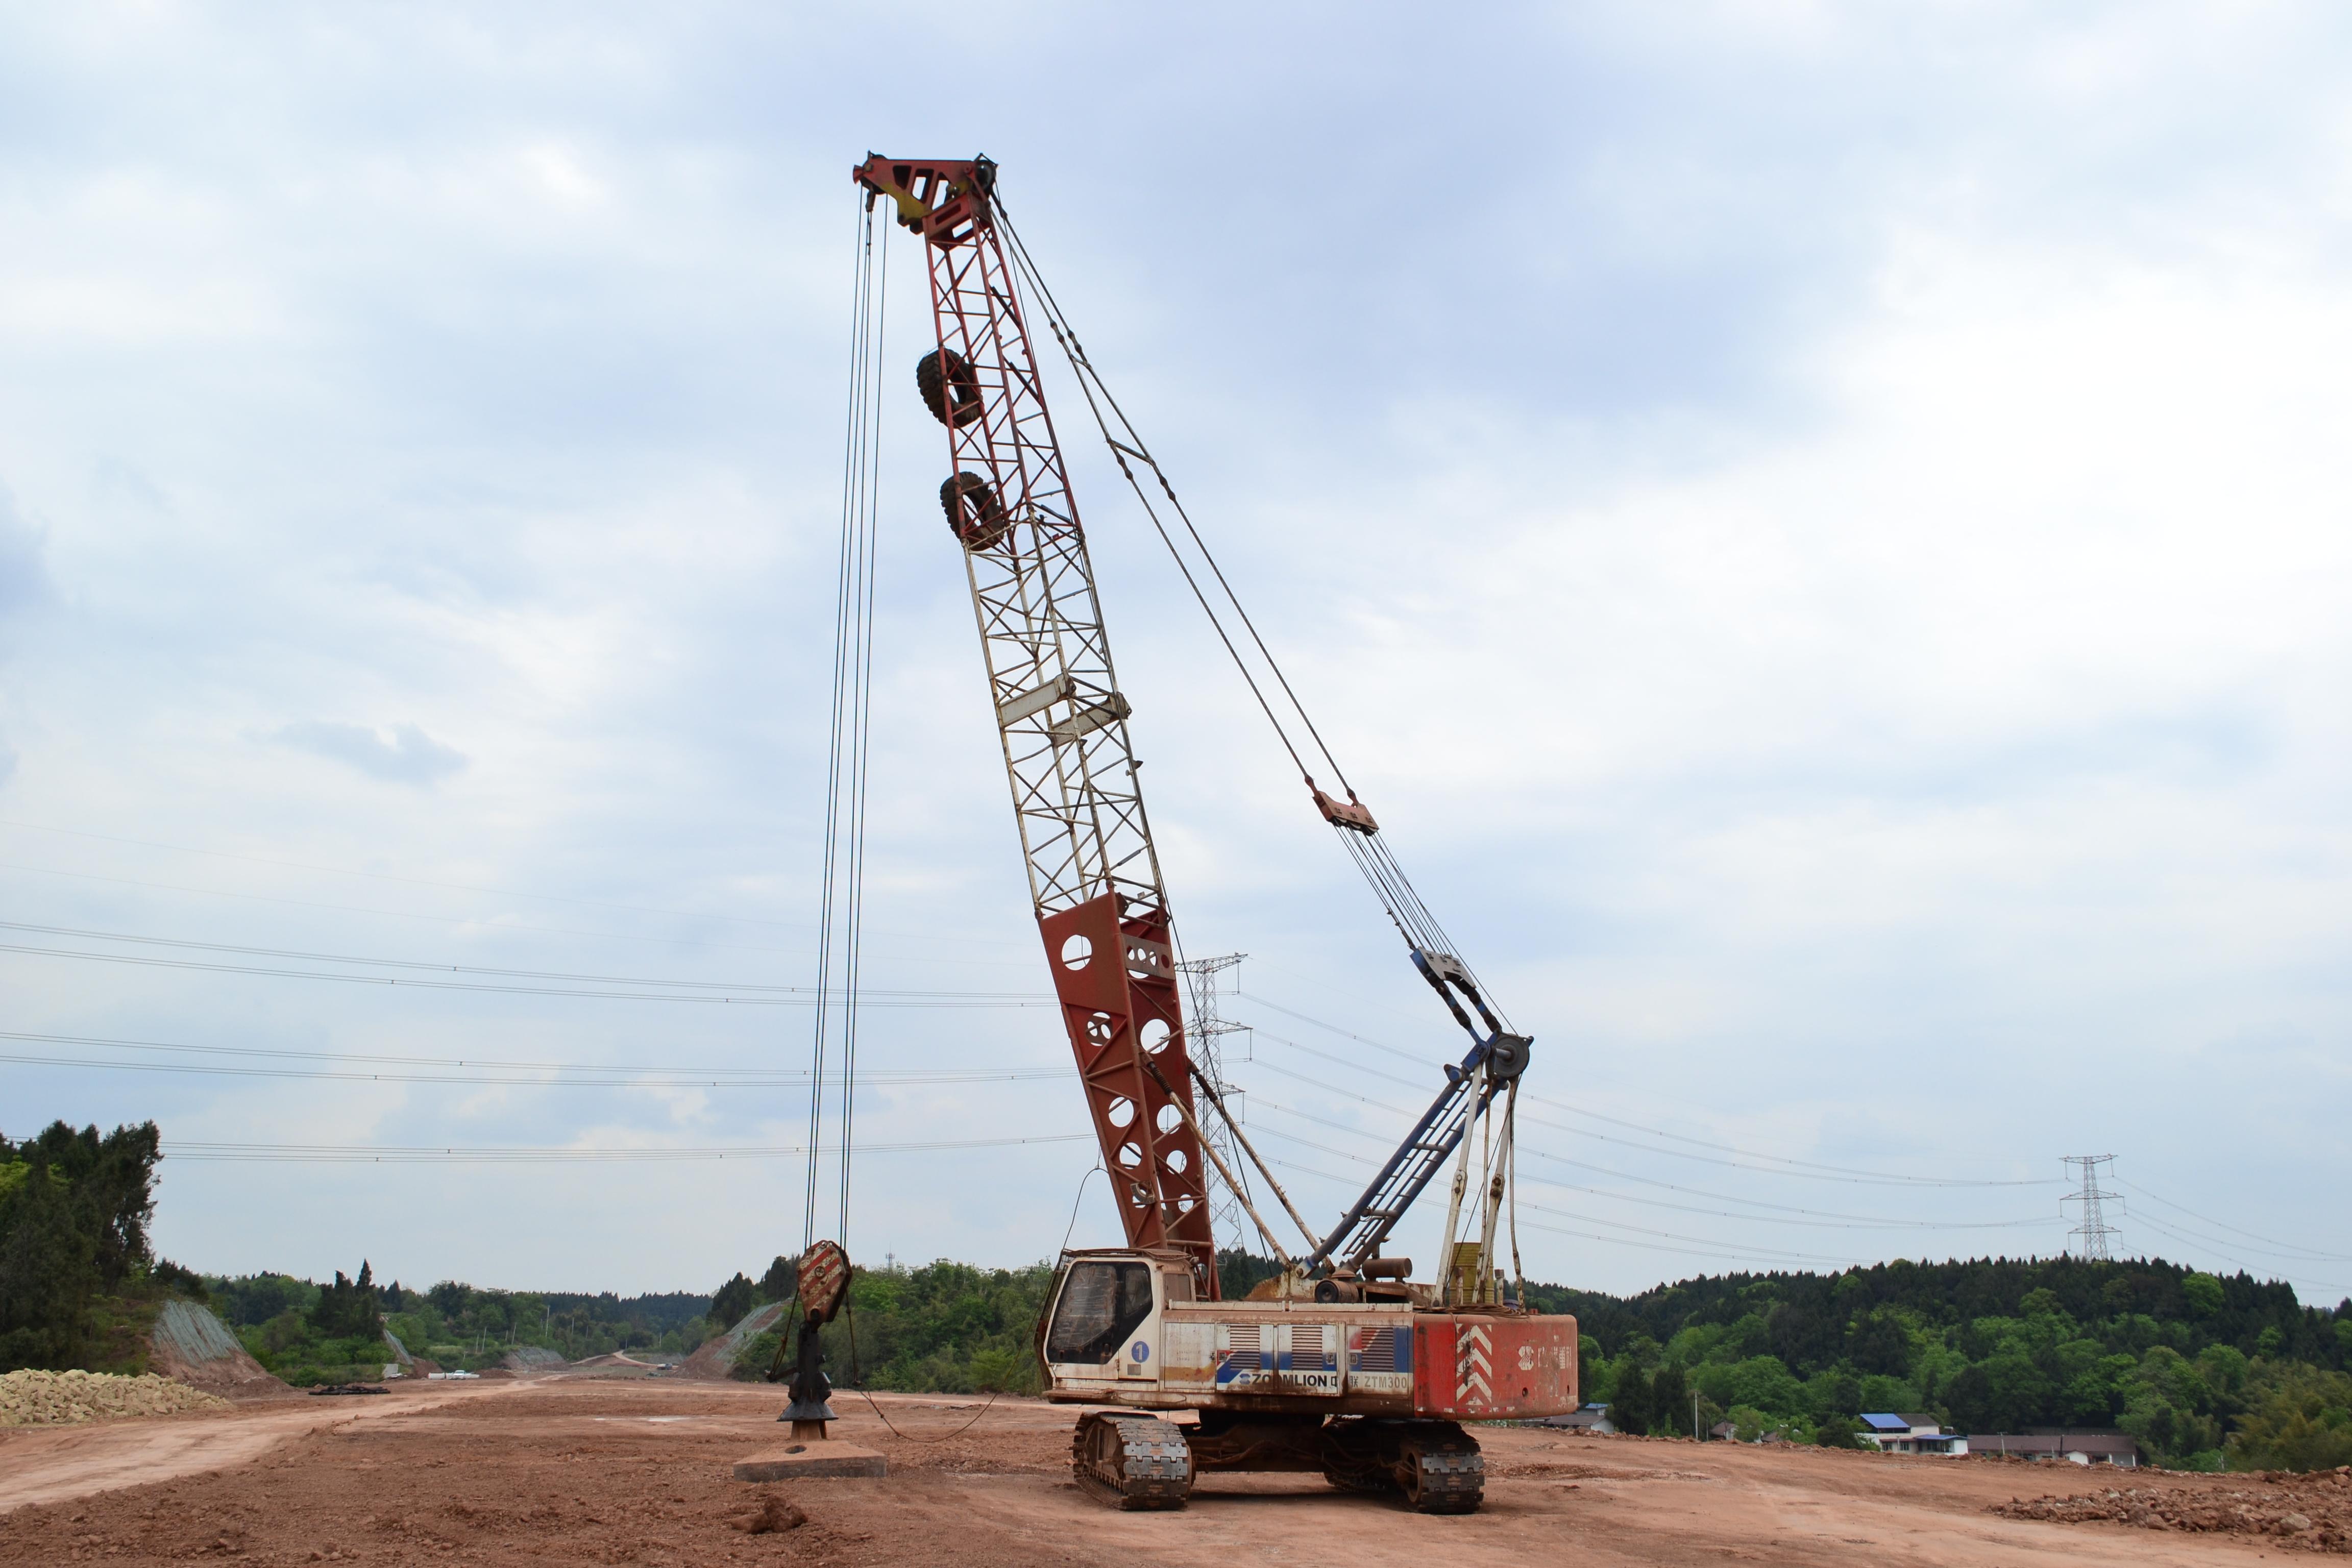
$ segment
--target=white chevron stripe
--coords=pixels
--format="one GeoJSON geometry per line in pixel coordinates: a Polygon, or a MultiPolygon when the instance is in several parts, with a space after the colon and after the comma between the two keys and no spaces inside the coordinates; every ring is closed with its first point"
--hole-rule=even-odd
{"type": "Polygon", "coordinates": [[[1491,1405],[1491,1331],[1483,1326],[1471,1326],[1461,1331],[1456,1342],[1457,1360],[1456,1402],[1467,1407],[1491,1405]]]}

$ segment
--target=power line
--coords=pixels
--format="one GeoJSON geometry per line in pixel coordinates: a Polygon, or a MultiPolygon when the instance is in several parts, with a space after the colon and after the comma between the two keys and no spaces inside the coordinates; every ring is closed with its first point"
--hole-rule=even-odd
{"type": "MultiPolygon", "coordinates": [[[[719,1069],[706,1075],[681,1071],[652,1072],[581,1065],[541,1068],[541,1073],[562,1076],[501,1076],[488,1070],[456,1071],[362,1070],[359,1068],[240,1067],[205,1063],[111,1060],[0,1052],[0,1063],[191,1075],[344,1081],[520,1086],[541,1088],[732,1089],[753,1089],[799,1086],[811,1080],[805,1072],[719,1069]],[[583,1072],[622,1076],[578,1077],[583,1072]]],[[[931,1071],[906,1070],[860,1073],[859,1081],[880,1087],[1039,1080],[1065,1076],[1062,1068],[975,1068],[931,1071]]],[[[110,1047],[223,1055],[288,1056],[331,1062],[362,1062],[375,1058],[342,1058],[325,1053],[245,1052],[235,1048],[147,1045],[0,1032],[0,1039],[41,1038],[110,1047]]]]}
{"type": "MultiPolygon", "coordinates": [[[[2249,1276],[2273,1274],[2273,1269],[2250,1264],[2226,1248],[2209,1240],[2178,1231],[2143,1214],[2135,1216],[2135,1223],[2148,1227],[2206,1256],[2216,1257],[2249,1276]]],[[[2301,1283],[2334,1291],[2352,1290],[2351,1286],[2305,1277],[2301,1283]]],[[[2288,1272],[2300,1272],[2291,1267],[2303,1260],[2284,1259],[2288,1272]]]]}
{"type": "MultiPolygon", "coordinates": [[[[1814,1172],[1880,1182],[1937,1186],[2032,1186],[2057,1184],[2047,1179],[1983,1179],[1952,1180],[1872,1171],[1802,1160],[1720,1143],[1642,1124],[1527,1093],[1525,1099],[1563,1112],[1656,1137],[1793,1168],[1789,1173],[1799,1174],[1814,1172]]],[[[1253,994],[1237,993],[1243,999],[1267,1006],[1292,1017],[1434,1071],[1434,1067],[1423,1057],[1346,1029],[1253,994]]]]}
{"type": "MultiPolygon", "coordinates": [[[[675,991],[655,993],[490,984],[288,969],[0,943],[0,952],[146,967],[441,991],[637,1001],[658,1001],[760,1006],[816,1006],[821,1000],[813,988],[765,987],[766,991],[804,991],[804,994],[710,994],[675,991]]],[[[1030,1008],[1048,1005],[1046,999],[1015,1000],[1019,994],[898,992],[872,997],[866,1005],[887,1007],[929,1007],[953,1009],[1030,1008]]],[[[688,983],[653,983],[684,985],[688,983]]]]}
{"type": "MultiPolygon", "coordinates": [[[[1661,1147],[1546,1120],[1521,1110],[1520,1120],[1570,1134],[1643,1152],[1729,1168],[1851,1185],[1885,1185],[1917,1188],[1998,1188],[2056,1184],[2047,1180],[1988,1180],[1914,1176],[1885,1173],[1832,1173],[1842,1168],[1801,1169],[1782,1164],[1759,1164],[1748,1160],[1729,1159],[1661,1147]]],[[[1374,1077],[1408,1088],[1426,1089],[1427,1082],[1416,1083],[1258,1028],[1255,1035],[1346,1068],[1352,1075],[1374,1077]]],[[[1529,1094],[1522,1096],[1528,1102],[1587,1115],[1554,1101],[1529,1094]]],[[[1783,1157],[1765,1155],[1761,1159],[1779,1160],[1783,1157]]]]}
{"type": "MultiPolygon", "coordinates": [[[[445,926],[475,923],[470,917],[444,915],[234,891],[0,861],[0,869],[229,900],[407,920],[445,926]]],[[[557,928],[502,920],[496,922],[496,931],[584,937],[595,940],[697,946],[731,952],[781,953],[793,951],[781,948],[711,942],[704,939],[557,928]]]]}
{"type": "MultiPolygon", "coordinates": [[[[1558,1190],[1580,1192],[1624,1202],[1752,1223],[1771,1223],[1815,1228],[1851,1229],[1920,1229],[1941,1230],[2022,1228],[2047,1225],[2045,1218],[2031,1217],[1997,1221],[1952,1222],[1882,1218],[1877,1216],[1840,1215],[1801,1209],[1786,1210],[1796,1217],[1727,1212],[1528,1175],[1524,1180],[1558,1190]]],[[[1379,1135],[1259,1098],[1259,1107],[1357,1136],[1377,1144],[1385,1141],[1379,1135]]],[[[1601,1169],[1522,1144],[1520,1153],[1586,1169],[1601,1169]]],[[[1754,1201],[1677,1188],[1689,1195],[1711,1197],[1722,1202],[1747,1203],[1754,1201]]],[[[1345,1158],[1361,1159],[1349,1153],[1345,1158]]]]}
{"type": "MultiPolygon", "coordinates": [[[[1641,1241],[1627,1237],[1571,1229],[1528,1221],[1528,1228],[1639,1249],[1749,1262],[1763,1255],[1756,1249],[1730,1247],[1710,1243],[1696,1247],[1641,1241]]],[[[1268,1162],[1282,1168],[1352,1187],[1353,1183],[1348,1178],[1271,1155],[1268,1162]]],[[[1849,1258],[1793,1253],[1772,1253],[1773,1260],[1822,1264],[1843,1268],[1853,1261],[1849,1258]]]]}
{"type": "Polygon", "coordinates": [[[279,858],[215,850],[0,818],[0,826],[58,834],[93,840],[321,873],[408,885],[607,909],[693,920],[714,920],[798,930],[797,922],[667,909],[436,880],[318,865],[279,858]]]}
{"type": "Polygon", "coordinates": [[[2118,1176],[2114,1178],[2116,1184],[2164,1206],[2218,1229],[2324,1261],[2352,1262],[2352,1256],[2311,1249],[2247,1231],[2189,1210],[2118,1176]]]}
{"type": "MultiPolygon", "coordinates": [[[[510,1069],[546,1072],[600,1071],[637,1071],[621,1063],[538,1061],[478,1057],[451,1058],[376,1053],[312,1052],[277,1047],[206,1046],[26,1031],[0,1031],[0,1038],[38,1043],[85,1045],[119,1048],[346,1063],[375,1063],[399,1066],[510,1069]]],[[[754,1082],[804,1083],[808,1075],[803,1069],[675,1066],[658,1069],[698,1079],[709,1076],[730,1076],[754,1082]]],[[[991,1067],[952,1070],[978,1072],[988,1076],[1056,1077],[1067,1071],[1066,1068],[1025,1067],[991,1067]]],[[[933,1069],[878,1069],[861,1071],[861,1079],[881,1082],[902,1079],[929,1079],[933,1069]]]]}
{"type": "MultiPolygon", "coordinates": [[[[643,985],[684,989],[815,995],[820,988],[736,981],[702,981],[504,968],[263,947],[7,921],[0,921],[0,930],[235,954],[325,963],[357,963],[379,967],[495,977],[564,981],[585,984],[643,985]]],[[[970,991],[884,990],[865,994],[1037,1001],[1051,999],[1044,993],[970,991]]],[[[828,994],[840,996],[841,988],[834,987],[828,994]]]]}
{"type": "MultiPolygon", "coordinates": [[[[1820,1256],[1797,1253],[1770,1248],[1727,1247],[1709,1238],[1691,1237],[1643,1226],[1555,1209],[1538,1203],[1525,1202],[1522,1206],[1540,1212],[1559,1215],[1590,1224],[1630,1231],[1637,1234],[1685,1241],[1695,1241],[1724,1248],[1721,1256],[1762,1258],[1790,1261],[1832,1261],[1820,1256]]],[[[1377,1165],[1379,1162],[1271,1128],[1262,1129],[1267,1135],[1364,1165],[1377,1165]]],[[[1343,1178],[1326,1176],[1337,1182],[1343,1178]]]]}
{"type": "MultiPolygon", "coordinates": [[[[209,1162],[428,1163],[645,1163],[766,1159],[804,1156],[810,1152],[806,1145],[775,1145],[634,1148],[461,1147],[222,1142],[171,1140],[162,1145],[166,1157],[209,1162]]],[[[945,1141],[916,1141],[860,1145],[864,1152],[919,1152],[1090,1142],[1092,1133],[945,1141]]],[[[824,1145],[820,1152],[836,1152],[837,1145],[824,1145]]]]}
{"type": "MultiPolygon", "coordinates": [[[[446,926],[476,925],[499,935],[520,932],[583,937],[593,940],[708,948],[720,951],[774,954],[798,952],[795,949],[717,942],[693,937],[549,927],[499,918],[487,921],[476,916],[437,914],[227,890],[0,861],[0,869],[237,900],[401,919],[446,926]]],[[[924,962],[1007,967],[1026,964],[1024,960],[944,957],[935,950],[942,945],[1009,948],[1026,944],[968,936],[950,937],[932,932],[867,928],[869,934],[909,938],[922,944],[924,962]]]]}

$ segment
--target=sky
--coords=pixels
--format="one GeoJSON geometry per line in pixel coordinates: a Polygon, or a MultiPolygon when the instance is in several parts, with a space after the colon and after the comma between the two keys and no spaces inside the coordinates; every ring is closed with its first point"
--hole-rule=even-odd
{"type": "MultiPolygon", "coordinates": [[[[2117,1251],[2286,1279],[2315,1303],[2352,1295],[2352,20],[2325,5],[1338,6],[862,5],[0,5],[0,1132],[155,1120],[166,1140],[157,1242],[189,1267],[558,1289],[709,1289],[803,1237],[807,1098],[807,986],[814,976],[856,199],[847,171],[866,155],[994,158],[1024,237],[1429,901],[1536,1047],[1522,1111],[1518,1247],[1529,1277],[1619,1292],[1694,1274],[2066,1249],[2065,1155],[2104,1154],[2117,1251]]],[[[1029,913],[961,573],[934,500],[947,454],[912,385],[929,328],[914,240],[897,237],[887,302],[866,975],[860,1095],[848,1244],[856,1258],[1017,1264],[1118,1239],[1029,913]]],[[[1302,792],[1049,363],[1177,922],[1192,954],[1243,952],[1224,1046],[1252,1134],[1309,1215],[1338,1216],[1461,1046],[1302,792]]],[[[1399,1237],[1430,1261],[1440,1203],[1399,1237]]]]}

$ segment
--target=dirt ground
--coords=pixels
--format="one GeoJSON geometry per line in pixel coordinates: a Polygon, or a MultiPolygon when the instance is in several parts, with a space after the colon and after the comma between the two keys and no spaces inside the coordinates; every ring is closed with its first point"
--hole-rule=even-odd
{"type": "Polygon", "coordinates": [[[1182,1513],[1121,1515],[1080,1495],[1066,1475],[1068,1410],[1002,1401],[966,1434],[930,1443],[979,1411],[978,1401],[881,1396],[896,1436],[856,1396],[836,1395],[837,1436],[886,1453],[888,1479],[749,1485],[730,1479],[734,1460],[780,1442],[777,1392],[751,1384],[556,1377],[420,1387],[374,1397],[284,1398],[193,1415],[0,1433],[0,1563],[475,1563],[803,1564],[1218,1564],[1532,1563],[1663,1565],[1719,1563],[2000,1565],[2226,1563],[2312,1557],[2314,1530],[2296,1539],[2153,1530],[2125,1521],[2005,1517],[1993,1507],[2051,1496],[2102,1497],[2123,1484],[2175,1496],[2246,1489],[2245,1477],[2131,1476],[1987,1459],[1950,1460],[1481,1429],[1490,1469],[1485,1510],[1466,1518],[1419,1517],[1382,1500],[1336,1493],[1312,1476],[1205,1477],[1182,1513]]]}

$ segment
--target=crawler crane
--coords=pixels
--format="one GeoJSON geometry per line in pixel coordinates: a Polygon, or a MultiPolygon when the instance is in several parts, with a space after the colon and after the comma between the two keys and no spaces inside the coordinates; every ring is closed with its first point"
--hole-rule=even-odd
{"type": "Polygon", "coordinates": [[[937,342],[916,366],[919,395],[946,431],[950,471],[940,499],[966,567],[1035,912],[1080,1079],[1125,1229],[1126,1247],[1064,1256],[1038,1332],[1049,1400],[1091,1406],[1073,1434],[1073,1473],[1087,1490],[1123,1509],[1181,1507],[1199,1471],[1318,1470],[1344,1489],[1396,1492],[1423,1512],[1469,1512],[1481,1501],[1484,1461],[1464,1422],[1566,1413],[1578,1405],[1576,1320],[1507,1302],[1494,1262],[1514,1095],[1531,1042],[1510,1029],[1395,865],[1367,807],[1307,783],[1314,805],[1368,873],[1421,973],[1470,1040],[1424,1114],[1336,1227],[1318,1237],[1259,1161],[1259,1173],[1307,1237],[1303,1250],[1286,1251],[1254,1205],[1242,1201],[1286,1271],[1243,1300],[1221,1300],[1207,1184],[1212,1162],[1238,1195],[1243,1189],[1202,1135],[1202,1114],[1224,1115],[1217,1089],[1188,1058],[1169,908],[1129,743],[1130,702],[1117,682],[1082,527],[1032,351],[1023,298],[1050,327],[1130,482],[1147,467],[1175,506],[1156,463],[1103,389],[1006,219],[991,161],[869,158],[852,172],[869,205],[886,199],[925,252],[937,342]],[[1455,1167],[1439,1281],[1410,1283],[1411,1260],[1380,1256],[1400,1218],[1451,1160],[1455,1167]],[[1477,1184],[1469,1177],[1474,1144],[1485,1154],[1477,1184]]]}

